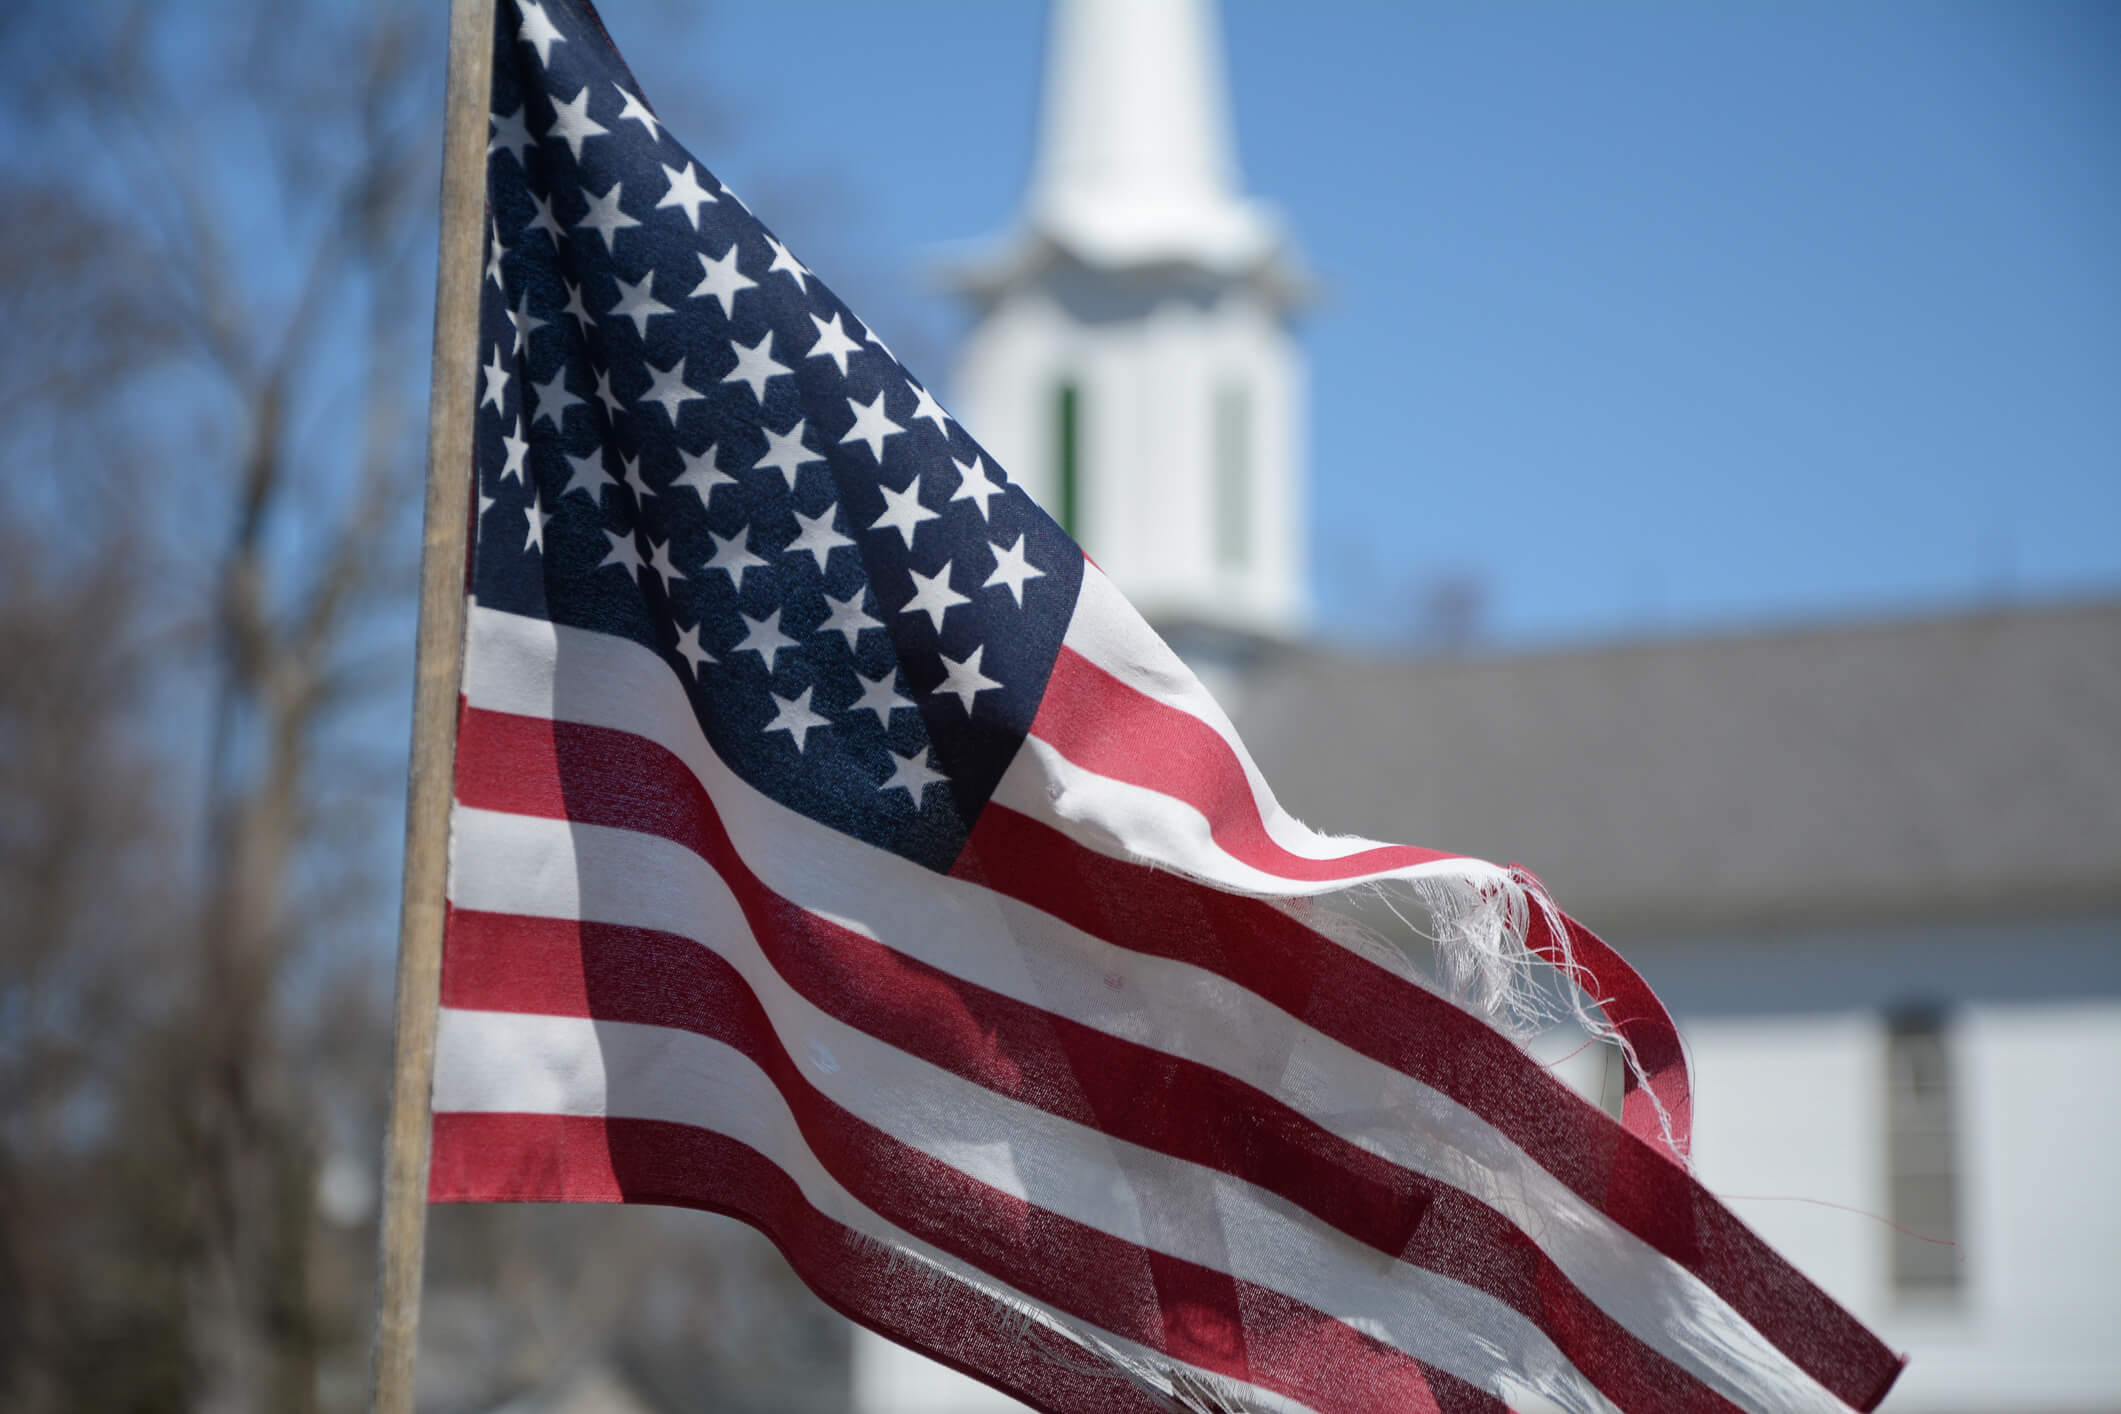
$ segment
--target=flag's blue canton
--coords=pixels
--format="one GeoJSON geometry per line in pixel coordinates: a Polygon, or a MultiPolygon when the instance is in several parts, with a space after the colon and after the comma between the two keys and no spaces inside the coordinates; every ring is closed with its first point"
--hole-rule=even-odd
{"type": "Polygon", "coordinates": [[[570,0],[521,3],[497,35],[488,177],[487,275],[482,297],[473,593],[481,605],[633,638],[668,659],[716,753],[749,783],[794,809],[938,869],[947,869],[1031,724],[1081,582],[1081,554],[818,279],[660,126],[594,18],[570,0]]]}

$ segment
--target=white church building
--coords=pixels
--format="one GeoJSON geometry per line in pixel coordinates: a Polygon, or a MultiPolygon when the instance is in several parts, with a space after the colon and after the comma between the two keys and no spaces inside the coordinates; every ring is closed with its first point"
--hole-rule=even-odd
{"type": "MultiPolygon", "coordinates": [[[[1283,226],[1242,190],[1211,0],[1055,0],[1036,159],[1015,229],[956,266],[956,284],[978,315],[955,378],[955,412],[1191,658],[1227,704],[1286,806],[1321,827],[1532,862],[1566,905],[1626,951],[1678,1017],[1696,1069],[1698,1171],[1709,1187],[1912,1361],[1885,1410],[2068,1414],[2121,1411],[2121,937],[2121,602],[1848,627],[1630,643],[1534,656],[1379,661],[1306,641],[1305,370],[1292,330],[1308,281],[1283,226]]],[[[862,1333],[853,1356],[853,1402],[860,1414],[964,1414],[1015,1407],[984,1388],[862,1333]]]]}

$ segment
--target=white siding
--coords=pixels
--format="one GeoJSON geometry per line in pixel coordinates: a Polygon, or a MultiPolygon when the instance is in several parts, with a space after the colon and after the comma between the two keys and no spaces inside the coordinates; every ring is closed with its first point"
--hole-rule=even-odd
{"type": "Polygon", "coordinates": [[[1691,1048],[1697,1079],[1697,1163],[1704,1182],[1808,1274],[1913,1358],[1887,1411],[2085,1411],[2121,1409],[2121,1344],[2113,1336],[2121,1255],[2121,1126],[2121,997],[2113,982],[2121,927],[2035,926],[1985,938],[1951,937],[1928,949],[1905,932],[1815,940],[1661,948],[1635,959],[1674,1007],[1691,1048]],[[1889,1230],[1870,1215],[1886,1212],[1883,1053],[1889,988],[1947,1008],[1959,1104],[1960,1210],[1965,1263],[1963,1288],[1948,1299],[1897,1296],[1890,1283],[1889,1230]],[[1741,974],[1780,1009],[1758,1014],[1714,1003],[1689,1011],[1687,994],[1717,998],[1714,974],[1741,974]],[[2032,994],[1997,1000],[2030,972],[2040,979],[2032,994]]]}

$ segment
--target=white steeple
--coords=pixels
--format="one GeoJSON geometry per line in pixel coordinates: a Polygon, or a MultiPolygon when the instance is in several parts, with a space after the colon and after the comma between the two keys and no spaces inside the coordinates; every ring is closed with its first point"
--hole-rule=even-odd
{"type": "Polygon", "coordinates": [[[1278,637],[1298,629],[1303,615],[1302,368],[1288,322],[1306,281],[1271,210],[1241,194],[1214,12],[1210,0],[1053,0],[1040,136],[1029,191],[1015,231],[957,266],[954,281],[980,311],[957,368],[956,402],[966,424],[1024,486],[1061,520],[1146,613],[1168,626],[1201,625],[1278,637]]]}
{"type": "Polygon", "coordinates": [[[1273,235],[1261,213],[1239,199],[1219,50],[1211,16],[1202,3],[1141,3],[1137,0],[1079,0],[1055,5],[1042,129],[1029,200],[1029,223],[1101,263],[1208,257],[1221,264],[1257,257],[1273,235]]]}

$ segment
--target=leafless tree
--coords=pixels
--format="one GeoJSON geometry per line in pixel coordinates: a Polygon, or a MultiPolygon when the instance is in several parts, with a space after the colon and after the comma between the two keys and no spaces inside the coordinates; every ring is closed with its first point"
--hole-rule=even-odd
{"type": "Polygon", "coordinates": [[[433,184],[434,18],[410,6],[361,7],[297,24],[266,3],[176,12],[144,5],[48,5],[0,33],[26,83],[12,96],[7,191],[17,213],[2,252],[13,320],[2,386],[11,411],[9,534],[28,543],[4,589],[5,699],[22,767],[7,778],[12,844],[7,972],[10,1060],[29,1075],[8,1131],[14,1326],[13,1394],[24,1406],[298,1411],[314,1405],[330,1307],[312,1292],[319,1095],[313,1045],[348,984],[319,953],[347,871],[319,850],[335,836],[337,753],[361,750],[362,714],[399,675],[361,657],[380,617],[402,612],[419,409],[419,304],[433,184]],[[154,861],[138,880],[113,867],[136,853],[154,861]]]}
{"type": "MultiPolygon", "coordinates": [[[[38,0],[0,12],[0,54],[19,81],[0,87],[0,316],[0,762],[0,1406],[27,1411],[296,1411],[358,1407],[363,1389],[373,1231],[365,1205],[385,1087],[393,819],[400,798],[439,129],[442,6],[403,0],[330,7],[229,0],[176,8],[121,0],[38,0]]],[[[796,1376],[841,1359],[838,1321],[798,1292],[769,1249],[694,1214],[487,1212],[441,1216],[430,1271],[435,1341],[477,1328],[445,1402],[465,1409],[623,1347],[693,1395],[751,1385],[778,1390],[780,1407],[820,1407],[796,1376]]]]}

